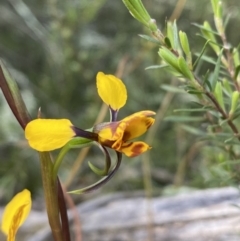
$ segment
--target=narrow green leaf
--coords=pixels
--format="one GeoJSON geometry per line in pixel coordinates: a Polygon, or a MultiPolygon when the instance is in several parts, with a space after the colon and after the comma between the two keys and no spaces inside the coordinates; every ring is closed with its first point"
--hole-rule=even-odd
{"type": "Polygon", "coordinates": [[[192,58],[190,50],[188,38],[185,32],[179,31],[179,36],[181,45],[184,52],[186,56],[188,66],[191,68],[192,68],[192,58]]]}
{"type": "Polygon", "coordinates": [[[200,117],[184,116],[169,116],[163,119],[166,121],[177,122],[200,122],[205,120],[205,118],[204,117],[200,117]]]}
{"type": "Polygon", "coordinates": [[[196,109],[192,108],[194,109],[177,109],[172,112],[178,113],[176,112],[205,112],[209,110],[210,109],[204,108],[206,109],[200,108],[194,108],[196,109]]]}
{"type": "Polygon", "coordinates": [[[181,73],[181,71],[178,65],[178,59],[171,51],[164,47],[163,47],[161,48],[160,48],[159,52],[158,52],[161,58],[172,67],[180,73],[181,73]]]}
{"type": "Polygon", "coordinates": [[[206,73],[204,76],[203,82],[203,86],[206,86],[207,84],[207,88],[208,87],[210,91],[212,91],[212,87],[209,81],[209,76],[210,72],[208,69],[206,73]]]}
{"type": "Polygon", "coordinates": [[[149,22],[151,18],[149,14],[146,9],[142,3],[142,1],[140,0],[130,0],[140,14],[144,19],[146,22],[149,22]]]}
{"type": "Polygon", "coordinates": [[[219,126],[224,126],[226,123],[227,125],[228,119],[223,119],[225,120],[221,120],[219,123],[219,126]]]}
{"type": "MultiPolygon", "coordinates": [[[[221,165],[236,165],[240,164],[240,159],[235,159],[237,160],[229,160],[222,162],[224,163],[218,164],[221,165]]],[[[235,143],[235,144],[239,145],[239,142],[235,143]]],[[[228,143],[228,140],[226,140],[225,143],[228,143]]]]}
{"type": "Polygon", "coordinates": [[[20,91],[16,82],[11,76],[1,60],[0,61],[0,88],[1,88],[6,100],[14,115],[23,129],[25,129],[25,128],[27,124],[31,119],[31,118],[28,112],[25,104],[22,98],[20,91]]]}
{"type": "Polygon", "coordinates": [[[173,45],[174,50],[178,50],[179,48],[179,41],[178,34],[178,30],[176,22],[176,20],[174,20],[173,25],[173,42],[174,40],[173,45]]]}
{"type": "MultiPolygon", "coordinates": [[[[214,65],[215,66],[217,62],[216,63],[215,59],[210,57],[206,55],[202,55],[201,59],[206,62],[214,65]]],[[[196,53],[196,56],[198,56],[198,53],[196,53]]]]}
{"type": "Polygon", "coordinates": [[[195,81],[194,75],[193,74],[189,68],[189,67],[186,62],[184,58],[182,57],[184,56],[180,56],[178,59],[178,65],[180,70],[184,77],[192,81],[195,81]]]}
{"type": "Polygon", "coordinates": [[[145,70],[154,69],[159,69],[168,67],[168,65],[167,64],[163,64],[161,65],[156,65],[150,66],[146,68],[145,69],[145,70]]]}
{"type": "Polygon", "coordinates": [[[214,94],[219,104],[224,111],[225,111],[225,108],[223,98],[222,83],[219,81],[217,81],[214,91],[214,94]]]}
{"type": "Polygon", "coordinates": [[[231,118],[231,120],[233,120],[239,117],[240,115],[240,109],[238,106],[237,110],[236,110],[231,118]]]}
{"type": "Polygon", "coordinates": [[[210,40],[208,40],[204,45],[201,51],[201,52],[196,60],[193,65],[193,70],[203,55],[205,51],[208,44],[209,44],[210,40]]]}
{"type": "Polygon", "coordinates": [[[218,4],[218,0],[211,0],[211,3],[214,15],[216,15],[217,11],[217,10],[218,6],[217,8],[218,4]]]}
{"type": "Polygon", "coordinates": [[[201,31],[204,37],[207,39],[211,40],[210,45],[212,48],[216,53],[217,54],[219,54],[220,50],[219,46],[213,43],[217,43],[217,41],[213,33],[212,34],[212,29],[210,25],[206,20],[204,23],[204,25],[205,29],[201,29],[201,31]]]}
{"type": "Polygon", "coordinates": [[[215,31],[210,28],[209,30],[209,28],[204,26],[205,25],[201,25],[196,23],[192,23],[192,25],[197,27],[202,30],[206,30],[206,31],[211,33],[215,35],[219,35],[219,33],[215,31]]]}
{"type": "Polygon", "coordinates": [[[234,75],[234,79],[237,79],[240,69],[240,65],[239,65],[237,66],[236,66],[234,75]]]}
{"type": "Polygon", "coordinates": [[[168,91],[166,92],[181,93],[185,93],[185,91],[184,90],[179,88],[180,87],[176,87],[168,85],[161,85],[161,89],[168,91]]]}
{"type": "Polygon", "coordinates": [[[196,101],[191,101],[191,103],[192,103],[196,106],[200,107],[201,108],[205,108],[205,104],[200,103],[196,101]]]}
{"type": "Polygon", "coordinates": [[[240,65],[239,53],[237,48],[234,48],[233,52],[234,66],[236,67],[240,65]]]}
{"type": "Polygon", "coordinates": [[[230,85],[230,81],[228,79],[224,78],[223,78],[222,82],[223,86],[224,93],[225,93],[229,96],[231,96],[233,92],[233,90],[231,86],[230,85]]]}
{"type": "Polygon", "coordinates": [[[188,132],[195,135],[201,136],[202,135],[206,135],[206,133],[197,128],[192,127],[188,125],[181,125],[182,128],[188,132]]]}
{"type": "Polygon", "coordinates": [[[151,18],[147,19],[145,17],[147,16],[142,16],[141,14],[138,10],[135,5],[138,4],[136,1],[126,0],[122,0],[124,4],[127,8],[132,16],[147,27],[148,27],[148,22],[149,22],[151,18]]]}
{"type": "Polygon", "coordinates": [[[200,91],[195,90],[197,91],[192,90],[188,90],[190,91],[187,91],[187,93],[196,95],[203,94],[203,93],[204,92],[200,91]]]}
{"type": "Polygon", "coordinates": [[[211,0],[212,4],[212,6],[215,17],[221,19],[222,17],[222,1],[220,0],[211,0]]]}
{"type": "Polygon", "coordinates": [[[140,37],[150,42],[160,45],[161,43],[156,39],[147,35],[145,35],[139,34],[140,37]]]}
{"type": "Polygon", "coordinates": [[[229,113],[229,117],[231,118],[233,117],[236,110],[238,106],[239,102],[240,93],[238,91],[234,91],[232,94],[231,104],[231,108],[229,113]]]}
{"type": "Polygon", "coordinates": [[[171,22],[167,22],[166,25],[167,30],[167,34],[166,34],[169,41],[170,41],[170,45],[174,48],[174,40],[173,27],[171,22]]]}
{"type": "Polygon", "coordinates": [[[223,53],[223,49],[222,49],[218,57],[215,68],[213,73],[212,80],[212,86],[214,90],[216,85],[216,84],[219,78],[219,75],[221,63],[221,58],[223,53]]]}

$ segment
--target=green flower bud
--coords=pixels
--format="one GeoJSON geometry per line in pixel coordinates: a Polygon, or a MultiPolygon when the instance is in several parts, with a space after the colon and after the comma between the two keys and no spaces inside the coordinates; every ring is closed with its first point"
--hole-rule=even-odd
{"type": "Polygon", "coordinates": [[[146,27],[150,28],[154,28],[153,27],[151,24],[151,18],[150,16],[143,5],[141,1],[142,0],[123,0],[124,5],[125,5],[133,17],[139,21],[139,22],[143,23],[146,27]]]}
{"type": "Polygon", "coordinates": [[[179,36],[181,45],[183,50],[186,55],[188,55],[190,52],[189,44],[187,36],[185,32],[179,31],[179,36]]]}
{"type": "Polygon", "coordinates": [[[188,66],[189,66],[191,70],[192,68],[192,58],[190,50],[188,38],[185,32],[179,31],[179,36],[181,45],[184,52],[186,56],[188,66]]]}
{"type": "Polygon", "coordinates": [[[214,16],[218,18],[222,18],[222,1],[220,0],[211,0],[213,12],[214,12],[214,16]]]}

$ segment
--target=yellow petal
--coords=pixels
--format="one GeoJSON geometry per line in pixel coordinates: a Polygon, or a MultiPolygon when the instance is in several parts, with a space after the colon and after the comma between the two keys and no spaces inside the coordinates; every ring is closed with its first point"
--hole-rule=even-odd
{"type": "Polygon", "coordinates": [[[130,157],[134,157],[139,155],[145,152],[150,149],[152,148],[144,142],[138,141],[135,142],[128,143],[124,143],[119,151],[123,153],[127,156],[130,157]]]}
{"type": "Polygon", "coordinates": [[[49,151],[54,150],[60,148],[66,144],[69,140],[75,136],[75,133],[71,127],[74,125],[67,119],[36,119],[30,122],[29,122],[25,129],[25,136],[28,141],[30,146],[34,149],[38,151],[49,151]]]}
{"type": "Polygon", "coordinates": [[[123,119],[121,122],[125,122],[127,125],[124,135],[123,140],[125,142],[127,141],[135,138],[142,135],[143,134],[152,126],[155,120],[148,116],[152,116],[155,115],[155,112],[151,111],[140,111],[142,112],[137,112],[123,119]]]}
{"type": "Polygon", "coordinates": [[[120,122],[110,122],[108,123],[101,123],[95,126],[95,132],[99,134],[97,135],[101,138],[111,140],[116,140],[120,138],[122,138],[123,135],[126,127],[126,123],[120,122]]]}
{"type": "Polygon", "coordinates": [[[23,191],[14,196],[12,200],[9,202],[5,208],[2,219],[2,223],[1,230],[8,236],[8,240],[14,240],[15,238],[16,233],[18,229],[23,223],[26,219],[30,211],[32,202],[31,201],[31,196],[30,192],[26,189],[23,190],[23,191]]]}
{"type": "Polygon", "coordinates": [[[98,93],[102,100],[114,110],[118,110],[125,105],[127,98],[127,91],[125,86],[121,80],[116,77],[112,75],[105,75],[104,73],[100,72],[97,75],[97,85],[98,93]]]}
{"type": "Polygon", "coordinates": [[[122,143],[122,139],[127,125],[123,122],[110,122],[108,123],[102,123],[95,126],[95,131],[97,131],[98,135],[98,142],[103,145],[111,148],[117,150],[121,147],[122,143]]]}

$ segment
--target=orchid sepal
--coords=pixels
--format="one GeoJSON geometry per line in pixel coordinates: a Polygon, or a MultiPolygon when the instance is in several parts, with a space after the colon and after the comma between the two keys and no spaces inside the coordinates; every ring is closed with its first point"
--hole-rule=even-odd
{"type": "Polygon", "coordinates": [[[105,166],[103,170],[102,168],[102,170],[93,165],[89,160],[88,163],[88,164],[91,170],[96,174],[100,176],[104,176],[108,175],[109,170],[111,166],[111,158],[109,154],[109,153],[105,147],[100,145],[99,143],[98,145],[100,149],[101,149],[105,156],[105,166]]]}
{"type": "Polygon", "coordinates": [[[122,157],[122,153],[116,152],[117,156],[117,160],[115,165],[112,170],[108,173],[108,175],[102,178],[102,179],[95,183],[84,188],[76,190],[70,191],[67,193],[74,194],[82,194],[91,192],[99,188],[109,181],[114,175],[119,168],[121,164],[122,157]]]}

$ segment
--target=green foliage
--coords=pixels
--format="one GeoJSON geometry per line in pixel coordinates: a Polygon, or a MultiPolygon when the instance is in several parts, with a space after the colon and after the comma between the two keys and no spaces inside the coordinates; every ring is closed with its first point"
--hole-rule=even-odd
{"type": "MultiPolygon", "coordinates": [[[[214,15],[215,31],[207,20],[203,25],[195,24],[201,31],[201,35],[206,41],[192,68],[191,50],[189,43],[187,34],[181,31],[178,34],[176,21],[167,24],[167,29],[166,36],[162,36],[165,40],[158,53],[162,60],[169,68],[164,68],[181,80],[180,85],[185,89],[187,93],[193,95],[196,100],[202,107],[195,109],[196,108],[183,109],[189,115],[178,115],[165,118],[166,121],[173,121],[177,123],[188,122],[190,127],[184,129],[192,133],[200,136],[206,143],[209,142],[216,146],[221,146],[227,155],[221,153],[221,163],[227,162],[229,158],[238,158],[239,154],[238,149],[240,137],[240,133],[238,129],[238,120],[235,118],[233,123],[233,117],[236,113],[239,106],[239,93],[240,89],[239,85],[240,81],[239,72],[239,52],[235,46],[234,51],[228,46],[232,45],[228,41],[225,31],[223,9],[223,3],[219,0],[211,0],[214,15]],[[201,64],[205,62],[211,63],[215,65],[214,69],[206,71],[202,77],[197,74],[196,70],[200,71],[201,64]],[[207,125],[206,132],[199,131],[193,127],[196,120],[207,125]],[[215,53],[214,57],[210,57],[205,54],[206,50],[209,45],[215,53]],[[204,118],[197,116],[193,116],[197,112],[205,112],[204,118]],[[179,39],[181,44],[182,49],[179,48],[179,39]],[[185,55],[185,58],[182,54],[182,50],[185,55]],[[226,136],[226,140],[221,138],[226,136]]],[[[228,180],[234,178],[239,179],[238,174],[232,169],[225,170],[216,163],[213,163],[214,168],[211,168],[220,179],[226,176],[228,180]]],[[[162,37],[155,35],[155,38],[161,41],[162,37]]],[[[215,154],[211,154],[208,158],[216,158],[215,154]]]]}

